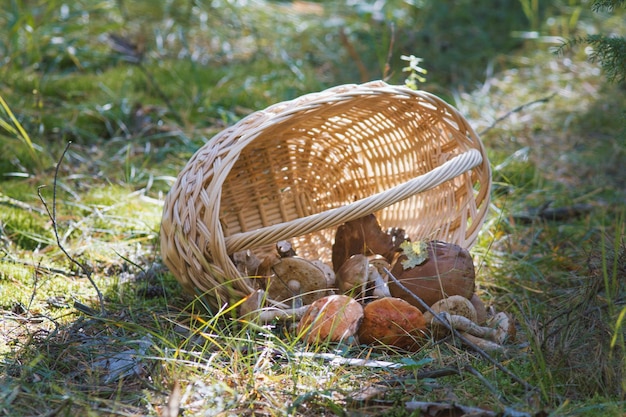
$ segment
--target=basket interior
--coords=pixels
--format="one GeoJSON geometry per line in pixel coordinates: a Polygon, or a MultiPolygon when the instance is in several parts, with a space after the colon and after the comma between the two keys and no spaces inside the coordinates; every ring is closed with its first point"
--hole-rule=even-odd
{"type": "MultiPolygon", "coordinates": [[[[219,217],[226,236],[277,224],[348,204],[405,182],[429,171],[473,146],[471,139],[464,134],[465,126],[461,126],[451,117],[442,117],[442,110],[425,101],[417,107],[414,99],[394,97],[366,96],[354,100],[335,102],[291,115],[290,119],[265,128],[240,153],[237,161],[223,183],[219,217]]],[[[402,227],[414,238],[448,238],[451,229],[457,229],[462,221],[471,221],[475,207],[467,207],[474,202],[474,187],[477,181],[468,174],[376,213],[383,227],[402,227]],[[434,222],[441,226],[436,230],[431,230],[434,222]]],[[[334,228],[314,234],[292,238],[300,255],[329,260],[334,228]]],[[[256,248],[262,253],[273,248],[256,248]]]]}

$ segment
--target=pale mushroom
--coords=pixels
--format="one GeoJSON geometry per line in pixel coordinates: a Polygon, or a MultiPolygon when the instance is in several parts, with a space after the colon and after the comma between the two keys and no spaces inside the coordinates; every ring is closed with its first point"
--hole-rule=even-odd
{"type": "Polygon", "coordinates": [[[289,309],[285,309],[278,307],[263,307],[267,297],[265,290],[258,289],[245,298],[239,307],[239,318],[251,321],[257,321],[263,323],[268,323],[277,320],[283,320],[290,319],[299,320],[307,311],[310,306],[305,306],[289,309]]]}
{"type": "Polygon", "coordinates": [[[256,275],[261,264],[262,264],[262,260],[257,257],[249,250],[245,250],[243,251],[235,252],[232,256],[233,262],[238,270],[243,276],[250,277],[256,275]]]}
{"type": "Polygon", "coordinates": [[[470,301],[474,307],[477,315],[476,322],[477,324],[482,325],[486,323],[488,316],[487,308],[481,298],[475,293],[474,293],[470,299],[470,301]]]}
{"type": "Polygon", "coordinates": [[[350,295],[358,299],[364,297],[366,292],[369,273],[369,263],[368,259],[365,255],[357,254],[350,257],[339,269],[336,274],[336,285],[340,293],[350,295]]]}
{"type": "Polygon", "coordinates": [[[481,349],[486,352],[500,352],[505,350],[504,346],[498,343],[479,337],[473,335],[469,333],[461,332],[460,334],[469,342],[473,345],[472,347],[476,348],[476,347],[481,349]]]}
{"type": "Polygon", "coordinates": [[[516,329],[514,321],[510,315],[504,312],[499,312],[488,319],[487,326],[495,329],[494,341],[498,343],[503,344],[509,341],[513,341],[516,336],[516,329]]]}
{"type": "Polygon", "coordinates": [[[505,344],[513,340],[516,335],[516,330],[514,322],[511,316],[504,312],[500,312],[487,320],[487,326],[483,327],[479,326],[471,325],[464,329],[460,323],[454,323],[455,328],[460,330],[463,329],[461,333],[465,339],[477,347],[485,351],[501,352],[505,350],[505,344]]]}
{"type": "Polygon", "coordinates": [[[326,274],[311,262],[305,259],[293,256],[278,259],[270,268],[273,274],[268,277],[267,293],[269,298],[276,301],[291,301],[295,307],[311,304],[314,301],[329,294],[326,274]]]}
{"type": "Polygon", "coordinates": [[[492,351],[503,349],[503,344],[515,337],[516,330],[513,320],[508,314],[501,312],[490,318],[485,326],[478,325],[474,306],[470,301],[459,296],[453,296],[434,304],[424,315],[426,322],[429,326],[434,339],[440,339],[450,334],[448,326],[457,331],[470,342],[482,349],[492,351]]]}
{"type": "Polygon", "coordinates": [[[416,350],[423,345],[425,339],[426,323],[422,314],[418,308],[399,298],[385,297],[371,302],[364,307],[364,318],[358,333],[360,343],[368,344],[378,343],[383,346],[392,346],[407,350],[416,350]]]}
{"type": "Polygon", "coordinates": [[[478,326],[475,322],[477,317],[475,309],[471,302],[466,298],[457,295],[451,296],[441,300],[430,306],[430,310],[424,313],[424,318],[426,322],[430,327],[434,339],[441,339],[450,334],[449,329],[441,323],[440,319],[436,318],[433,314],[440,316],[442,312],[446,314],[439,318],[445,318],[452,327],[458,330],[462,331],[473,325],[478,326]]]}
{"type": "Polygon", "coordinates": [[[367,288],[372,290],[372,297],[378,299],[378,298],[391,297],[387,282],[383,279],[378,269],[375,265],[370,264],[368,268],[368,283],[367,288]]]}
{"type": "Polygon", "coordinates": [[[321,270],[324,274],[326,278],[326,284],[327,288],[332,289],[335,285],[336,279],[336,275],[334,271],[331,266],[327,264],[320,260],[311,260],[310,262],[321,270]]]}
{"type": "Polygon", "coordinates": [[[296,253],[291,242],[284,240],[277,242],[276,247],[277,252],[280,258],[295,256],[296,256],[296,253]]]}
{"type": "MultiPolygon", "coordinates": [[[[442,299],[430,306],[430,310],[435,313],[446,312],[451,315],[463,316],[473,322],[477,322],[477,314],[473,305],[468,298],[457,295],[455,295],[442,299]]],[[[428,322],[433,319],[431,311],[428,311],[423,314],[428,322]]]]}
{"type": "Polygon", "coordinates": [[[341,295],[337,294],[324,297],[313,302],[298,324],[297,330],[298,334],[302,336],[303,340],[308,344],[324,342],[351,342],[355,341],[357,331],[363,319],[363,307],[354,299],[346,295],[341,295]]]}

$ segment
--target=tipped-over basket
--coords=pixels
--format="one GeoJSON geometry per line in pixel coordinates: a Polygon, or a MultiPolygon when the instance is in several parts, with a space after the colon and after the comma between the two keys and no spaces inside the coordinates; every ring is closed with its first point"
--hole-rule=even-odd
{"type": "Polygon", "coordinates": [[[256,289],[254,278],[242,276],[231,258],[234,252],[249,250],[259,256],[273,252],[277,241],[289,240],[299,256],[329,262],[336,227],[343,223],[374,213],[383,228],[403,228],[412,239],[438,239],[468,248],[474,243],[488,209],[491,172],[483,145],[474,130],[456,109],[432,94],[376,81],[360,85],[344,85],[277,104],[251,114],[215,136],[196,152],[181,172],[165,200],[161,229],[161,248],[163,261],[186,290],[204,294],[212,307],[217,308],[246,296],[256,289]]]}

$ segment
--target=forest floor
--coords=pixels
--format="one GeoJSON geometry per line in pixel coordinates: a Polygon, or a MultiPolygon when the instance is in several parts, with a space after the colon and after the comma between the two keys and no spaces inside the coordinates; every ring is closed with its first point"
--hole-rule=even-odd
{"type": "MultiPolygon", "coordinates": [[[[0,416],[271,415],[508,416],[624,416],[626,411],[626,129],[626,89],[607,82],[600,68],[578,47],[555,56],[551,38],[539,38],[494,59],[480,82],[448,89],[434,82],[420,86],[445,96],[468,120],[484,141],[492,167],[493,184],[490,210],[476,245],[471,249],[477,273],[477,294],[489,305],[516,318],[517,338],[490,361],[468,347],[432,341],[416,352],[376,351],[367,346],[307,346],[280,328],[255,326],[235,319],[230,308],[209,314],[202,299],[185,294],[159,258],[159,230],[164,197],[192,153],[219,131],[254,110],[333,84],[337,69],[315,63],[316,72],[286,53],[264,61],[260,56],[273,54],[275,39],[259,37],[255,54],[238,45],[239,56],[202,38],[202,18],[177,39],[176,21],[184,11],[169,10],[172,21],[153,28],[157,40],[144,59],[139,47],[118,38],[57,56],[56,43],[79,44],[81,37],[98,38],[82,13],[58,7],[58,14],[70,13],[64,41],[51,25],[50,33],[35,32],[48,47],[36,49],[41,66],[21,70],[1,68],[0,95],[6,102],[1,116],[0,195],[0,416]],[[191,38],[199,48],[219,48],[221,64],[210,70],[192,56],[191,38]],[[179,57],[164,55],[158,40],[178,46],[179,57]]],[[[110,6],[93,3],[90,16],[103,31],[113,22],[103,18],[110,6]]],[[[265,5],[254,28],[270,33],[275,23],[265,5]]]]}

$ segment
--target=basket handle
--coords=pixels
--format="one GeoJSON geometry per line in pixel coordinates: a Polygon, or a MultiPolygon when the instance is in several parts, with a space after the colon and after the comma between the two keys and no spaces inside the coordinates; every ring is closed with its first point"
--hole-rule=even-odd
{"type": "Polygon", "coordinates": [[[477,149],[470,149],[426,173],[382,192],[367,197],[350,204],[290,221],[245,232],[234,234],[225,238],[226,253],[232,253],[246,249],[262,246],[339,225],[346,222],[360,218],[408,198],[416,194],[433,188],[464,173],[482,163],[483,157],[477,149]]]}

